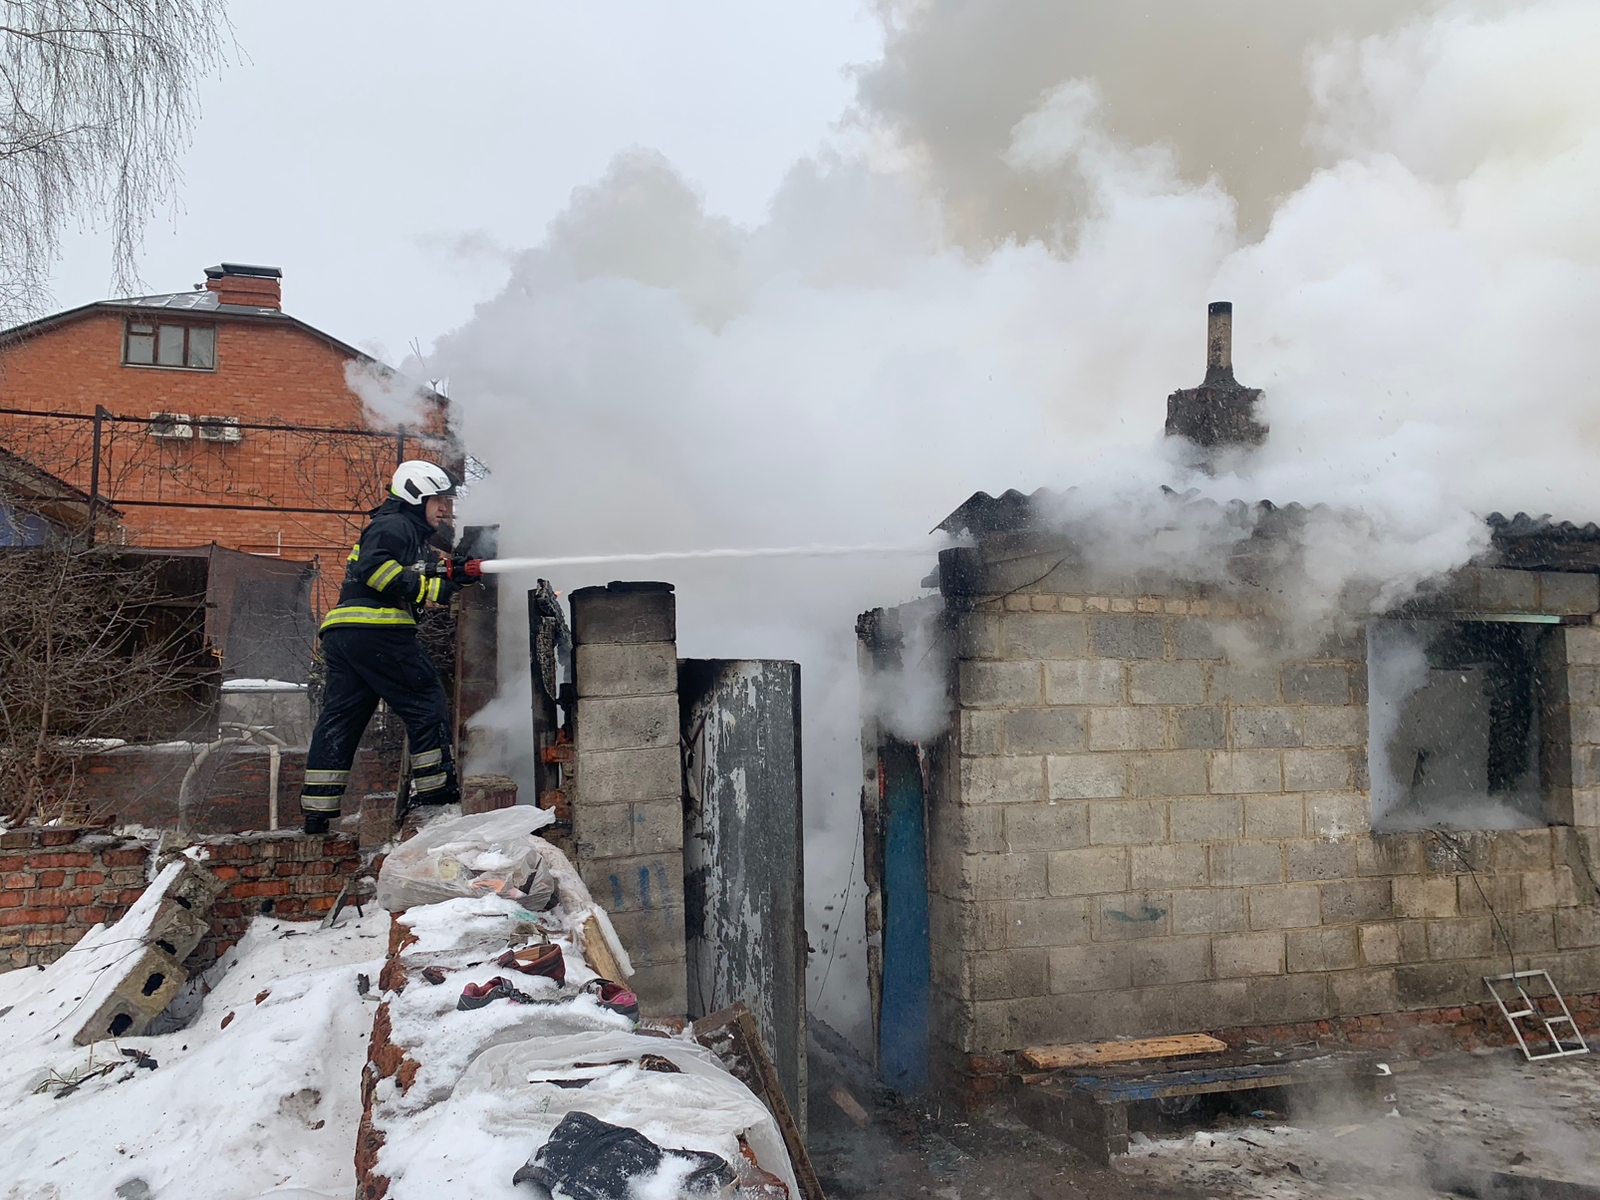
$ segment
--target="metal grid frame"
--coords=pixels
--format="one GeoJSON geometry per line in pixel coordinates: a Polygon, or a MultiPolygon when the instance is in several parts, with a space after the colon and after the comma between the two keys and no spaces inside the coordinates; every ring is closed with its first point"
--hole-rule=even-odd
{"type": "Polygon", "coordinates": [[[1587,1054],[1589,1048],[1562,995],[1547,971],[1543,969],[1529,969],[1500,975],[1483,977],[1496,1003],[1505,1017],[1526,1059],[1536,1061],[1587,1054]],[[1546,1036],[1555,1050],[1536,1054],[1529,1047],[1518,1021],[1527,1017],[1543,1022],[1546,1036]],[[1560,1007],[1561,1015],[1547,1015],[1539,1010],[1522,981],[1541,977],[1550,990],[1550,996],[1560,1007]],[[1555,1032],[1558,1025],[1564,1025],[1572,1030],[1572,1039],[1565,1039],[1555,1032]],[[1508,1000],[1516,1000],[1521,1006],[1514,1012],[1508,1007],[1508,1000]],[[1566,1042],[1576,1039],[1576,1048],[1568,1049],[1566,1042]],[[1504,995],[1498,985],[1509,985],[1504,995]]]}

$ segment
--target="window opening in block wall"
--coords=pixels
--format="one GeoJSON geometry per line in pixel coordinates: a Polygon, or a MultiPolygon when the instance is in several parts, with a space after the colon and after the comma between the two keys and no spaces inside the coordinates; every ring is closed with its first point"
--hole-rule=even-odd
{"type": "Polygon", "coordinates": [[[125,325],[124,363],[130,365],[206,370],[215,370],[215,325],[162,322],[130,317],[125,325]]]}
{"type": "Polygon", "coordinates": [[[1547,823],[1540,740],[1552,735],[1548,701],[1561,691],[1550,686],[1545,652],[1555,631],[1550,624],[1492,620],[1373,621],[1368,628],[1369,719],[1369,760],[1374,830],[1533,828],[1547,823]]]}

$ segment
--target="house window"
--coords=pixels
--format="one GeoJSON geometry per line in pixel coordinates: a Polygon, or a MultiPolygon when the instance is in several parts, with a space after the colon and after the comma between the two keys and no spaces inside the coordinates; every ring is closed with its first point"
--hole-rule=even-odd
{"type": "Polygon", "coordinates": [[[124,363],[128,365],[149,366],[201,370],[215,370],[215,326],[128,318],[125,332],[124,363]]]}

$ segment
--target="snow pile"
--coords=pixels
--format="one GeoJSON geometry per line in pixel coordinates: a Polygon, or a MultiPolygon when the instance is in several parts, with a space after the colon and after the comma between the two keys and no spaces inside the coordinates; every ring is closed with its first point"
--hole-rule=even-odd
{"type": "Polygon", "coordinates": [[[258,917],[242,942],[210,973],[214,984],[189,1027],[164,1035],[72,1047],[70,1016],[92,1001],[93,963],[130,948],[128,921],[94,930],[69,954],[46,970],[26,969],[0,975],[0,1109],[0,1155],[10,1196],[108,1197],[133,1179],[143,1180],[152,1199],[205,1196],[217,1200],[246,1200],[263,1194],[348,1197],[354,1189],[353,1150],[361,1108],[359,1077],[366,1055],[373,1005],[360,999],[356,975],[375,976],[382,965],[388,915],[374,909],[365,919],[347,919],[328,932],[258,917]],[[142,1069],[121,1052],[140,1051],[158,1065],[142,1069]],[[88,1075],[111,1063],[110,1073],[88,1075]]]}

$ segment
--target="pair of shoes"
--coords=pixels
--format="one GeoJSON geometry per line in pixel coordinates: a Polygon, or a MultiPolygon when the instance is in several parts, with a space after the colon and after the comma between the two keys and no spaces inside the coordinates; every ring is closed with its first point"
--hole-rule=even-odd
{"type": "Polygon", "coordinates": [[[508,950],[496,960],[496,965],[530,975],[548,977],[560,985],[565,983],[565,965],[563,952],[558,944],[550,943],[517,950],[508,950]]]}
{"type": "Polygon", "coordinates": [[[479,984],[466,984],[458,1000],[457,1011],[466,1011],[479,1009],[499,999],[506,999],[518,1004],[535,1004],[539,1001],[515,988],[510,981],[499,975],[479,984]]]}
{"type": "Polygon", "coordinates": [[[637,1021],[639,1014],[639,1006],[636,994],[621,984],[611,981],[597,978],[584,985],[585,991],[594,993],[600,1006],[637,1021]]]}

